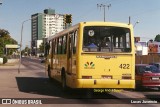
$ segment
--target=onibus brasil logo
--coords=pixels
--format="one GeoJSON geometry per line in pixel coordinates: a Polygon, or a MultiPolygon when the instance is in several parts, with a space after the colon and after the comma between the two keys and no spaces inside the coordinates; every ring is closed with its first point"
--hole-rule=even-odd
{"type": "Polygon", "coordinates": [[[87,62],[84,64],[84,68],[87,69],[95,69],[95,64],[92,62],[87,62]]]}

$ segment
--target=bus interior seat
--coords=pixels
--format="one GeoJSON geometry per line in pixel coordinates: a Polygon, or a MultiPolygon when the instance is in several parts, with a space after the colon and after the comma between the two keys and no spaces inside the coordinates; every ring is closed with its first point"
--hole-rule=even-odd
{"type": "Polygon", "coordinates": [[[109,52],[111,50],[108,48],[102,48],[101,51],[104,52],[109,52]]]}
{"type": "Polygon", "coordinates": [[[114,52],[122,52],[122,50],[120,49],[114,49],[114,52]]]}
{"type": "Polygon", "coordinates": [[[84,53],[85,52],[88,52],[90,50],[87,48],[83,48],[84,53]]]}
{"type": "Polygon", "coordinates": [[[98,48],[83,48],[83,51],[88,52],[97,52],[98,48]]]}

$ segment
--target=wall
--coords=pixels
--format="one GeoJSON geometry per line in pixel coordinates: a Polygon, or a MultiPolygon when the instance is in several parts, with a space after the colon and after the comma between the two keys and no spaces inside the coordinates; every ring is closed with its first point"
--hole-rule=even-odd
{"type": "Polygon", "coordinates": [[[135,63],[138,64],[147,64],[156,62],[160,62],[160,55],[154,54],[150,55],[146,55],[140,56],[135,56],[136,58],[135,59],[135,63]]]}

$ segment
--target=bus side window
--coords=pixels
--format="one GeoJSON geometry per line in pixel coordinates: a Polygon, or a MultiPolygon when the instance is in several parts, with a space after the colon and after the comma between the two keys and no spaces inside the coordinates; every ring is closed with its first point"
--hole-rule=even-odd
{"type": "Polygon", "coordinates": [[[68,37],[69,41],[68,39],[68,58],[71,58],[72,54],[72,34],[70,33],[68,37]]]}
{"type": "Polygon", "coordinates": [[[76,54],[76,50],[77,40],[78,30],[76,30],[73,35],[72,39],[73,43],[73,54],[76,54]]]}
{"type": "Polygon", "coordinates": [[[54,51],[55,49],[55,54],[57,54],[57,38],[55,38],[55,48],[54,51]]]}
{"type": "Polygon", "coordinates": [[[64,37],[63,35],[62,44],[63,42],[62,47],[62,54],[66,54],[66,49],[67,43],[66,45],[67,41],[66,43],[67,40],[66,35],[64,37]]]}
{"type": "Polygon", "coordinates": [[[52,53],[55,54],[55,47],[54,49],[55,45],[55,40],[54,38],[52,45],[52,53]]]}
{"type": "Polygon", "coordinates": [[[58,54],[62,54],[62,37],[59,37],[58,40],[57,46],[58,44],[57,48],[59,49],[57,49],[58,53],[57,51],[58,54]]]}

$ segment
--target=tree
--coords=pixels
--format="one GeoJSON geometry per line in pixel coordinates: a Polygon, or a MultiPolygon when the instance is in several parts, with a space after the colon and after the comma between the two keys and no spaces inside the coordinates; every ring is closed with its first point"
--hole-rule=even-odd
{"type": "Polygon", "coordinates": [[[28,55],[31,53],[31,49],[30,48],[29,49],[27,45],[23,51],[22,49],[22,55],[23,55],[27,56],[28,55]]]}
{"type": "Polygon", "coordinates": [[[40,52],[44,53],[44,43],[43,41],[39,47],[40,52]]]}
{"type": "Polygon", "coordinates": [[[154,40],[154,41],[159,42],[160,42],[160,34],[156,35],[155,39],[154,40]]]}
{"type": "Polygon", "coordinates": [[[48,42],[45,43],[45,45],[43,41],[39,47],[40,52],[44,53],[44,56],[48,55],[49,53],[50,46],[48,42]]]}
{"type": "MultiPolygon", "coordinates": [[[[17,41],[12,38],[11,38],[10,34],[7,30],[1,29],[0,30],[0,55],[1,57],[4,53],[5,49],[5,45],[8,44],[18,44],[17,41]]],[[[10,49],[10,53],[8,54],[11,54],[17,49],[10,49]]]]}
{"type": "Polygon", "coordinates": [[[9,36],[10,38],[10,34],[7,30],[1,29],[0,29],[0,37],[5,37],[9,36]]]}

